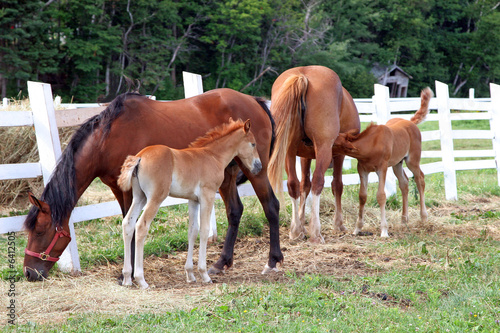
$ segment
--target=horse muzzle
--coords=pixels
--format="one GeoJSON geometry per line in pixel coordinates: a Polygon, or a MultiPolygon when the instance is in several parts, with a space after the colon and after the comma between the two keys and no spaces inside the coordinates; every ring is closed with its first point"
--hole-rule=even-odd
{"type": "Polygon", "coordinates": [[[24,275],[28,281],[32,282],[36,281],[40,281],[46,278],[47,278],[48,274],[42,269],[43,270],[38,270],[27,267],[24,267],[24,275]]]}
{"type": "Polygon", "coordinates": [[[262,169],[262,163],[261,163],[260,159],[255,159],[253,163],[253,167],[251,171],[254,174],[258,174],[262,169]]]}

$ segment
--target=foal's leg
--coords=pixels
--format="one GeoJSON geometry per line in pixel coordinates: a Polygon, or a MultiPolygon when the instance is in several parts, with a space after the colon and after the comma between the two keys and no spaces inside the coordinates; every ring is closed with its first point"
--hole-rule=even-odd
{"type": "Polygon", "coordinates": [[[334,225],[336,231],[344,232],[348,229],[343,225],[343,219],[341,201],[343,190],[342,172],[343,164],[345,157],[344,155],[337,155],[333,157],[333,179],[331,184],[331,188],[335,199],[335,206],[336,204],[335,213],[335,218],[334,225]]]}
{"type": "Polygon", "coordinates": [[[185,269],[187,278],[187,282],[195,282],[196,280],[193,270],[193,257],[194,245],[196,241],[198,235],[199,225],[199,210],[200,206],[199,202],[189,200],[188,204],[189,208],[189,224],[188,237],[189,241],[188,246],[188,252],[186,261],[185,265],[185,269]]]}
{"type": "Polygon", "coordinates": [[[296,172],[296,158],[295,153],[291,152],[287,152],[285,167],[288,178],[287,182],[288,192],[290,196],[292,204],[292,213],[290,229],[289,236],[291,240],[299,240],[305,237],[305,230],[299,215],[300,193],[300,184],[296,172]]]}
{"type": "Polygon", "coordinates": [[[369,172],[363,170],[359,167],[360,165],[358,161],[358,173],[360,178],[359,199],[359,208],[358,219],[353,234],[358,235],[361,231],[363,227],[364,223],[364,210],[367,199],[367,189],[369,172]]]}
{"type": "Polygon", "coordinates": [[[418,163],[413,162],[409,160],[407,163],[408,168],[412,171],[419,193],[420,197],[420,213],[422,222],[424,223],[427,221],[428,215],[426,210],[425,201],[425,176],[423,172],[422,172],[418,163]]]}
{"type": "Polygon", "coordinates": [[[135,265],[134,277],[136,282],[140,288],[145,289],[149,287],[144,278],[144,271],[143,267],[144,255],[144,247],[145,239],[148,233],[151,223],[156,215],[162,202],[164,198],[149,198],[149,199],[145,206],[143,213],[139,219],[136,226],[136,242],[135,265]]]}
{"type": "Polygon", "coordinates": [[[409,183],[408,178],[405,173],[403,169],[403,163],[401,160],[401,162],[393,166],[393,170],[398,180],[402,195],[402,223],[407,224],[408,222],[408,194],[409,190],[408,181],[409,183]]]}
{"type": "Polygon", "coordinates": [[[389,237],[388,232],[388,224],[386,218],[386,213],[385,209],[386,201],[385,187],[387,168],[386,164],[377,170],[377,174],[379,179],[377,194],[377,201],[380,207],[381,215],[381,237],[389,237]]]}
{"type": "Polygon", "coordinates": [[[212,281],[207,271],[206,257],[207,249],[208,236],[210,227],[210,218],[211,212],[213,208],[213,204],[215,199],[215,191],[211,191],[207,190],[206,193],[202,193],[200,201],[200,240],[199,249],[198,268],[199,272],[202,277],[203,282],[207,283],[211,283],[212,281]]]}
{"type": "Polygon", "coordinates": [[[134,194],[133,200],[131,205],[126,215],[123,219],[122,224],[123,235],[124,245],[124,265],[122,271],[123,277],[122,285],[127,286],[132,285],[132,281],[131,277],[133,270],[133,259],[134,252],[131,246],[136,244],[132,244],[134,233],[135,235],[135,227],[136,223],[141,211],[144,206],[145,202],[145,197],[141,190],[137,190],[134,194]]]}
{"type": "Polygon", "coordinates": [[[300,194],[300,198],[299,217],[300,223],[303,227],[305,224],[306,202],[311,189],[310,171],[311,163],[311,159],[301,158],[301,171],[300,194]]]}

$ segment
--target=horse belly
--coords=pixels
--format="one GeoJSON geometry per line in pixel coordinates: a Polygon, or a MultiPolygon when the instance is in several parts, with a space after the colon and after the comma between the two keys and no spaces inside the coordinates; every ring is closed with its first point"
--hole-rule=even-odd
{"type": "Polygon", "coordinates": [[[190,200],[198,201],[201,191],[201,185],[199,181],[194,181],[186,178],[174,173],[172,176],[172,182],[170,187],[169,196],[178,198],[182,198],[190,200]]]}

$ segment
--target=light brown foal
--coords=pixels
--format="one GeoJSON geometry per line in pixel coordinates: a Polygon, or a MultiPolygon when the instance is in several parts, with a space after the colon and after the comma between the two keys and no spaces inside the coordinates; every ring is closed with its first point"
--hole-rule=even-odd
{"type": "Polygon", "coordinates": [[[200,229],[200,240],[198,268],[204,282],[211,282],[206,265],[206,252],[211,212],[215,198],[215,194],[224,180],[224,169],[236,156],[245,167],[256,175],[262,168],[254,137],[250,129],[250,121],[233,121],[230,117],[230,122],[214,129],[192,143],[189,148],[178,150],[162,145],[147,146],[136,155],[129,155],[123,164],[118,184],[123,191],[132,190],[133,196],[132,205],[123,220],[124,255],[123,278],[123,285],[132,285],[131,239],[136,230],[136,244],[134,277],[137,284],[144,289],[149,287],[144,278],[143,263],[144,242],[151,223],[156,215],[161,204],[167,196],[189,199],[189,236],[188,254],[185,267],[188,282],[196,281],[193,272],[193,249],[198,233],[198,225],[200,229]],[[139,214],[144,207],[144,212],[138,220],[139,214]],[[201,219],[198,224],[198,211],[201,219]]]}
{"type": "Polygon", "coordinates": [[[402,217],[402,223],[408,223],[408,179],[403,168],[403,160],[413,174],[420,196],[420,214],[423,223],[427,220],[427,214],[424,195],[425,185],[424,175],[420,168],[421,150],[421,134],[417,124],[421,123],[429,112],[429,102],[434,93],[427,87],[421,93],[421,107],[409,121],[399,118],[390,119],[385,125],[378,125],[372,124],[359,134],[341,133],[335,142],[334,149],[338,149],[347,155],[357,159],[357,167],[360,178],[359,200],[360,204],[358,220],[353,234],[358,235],[364,225],[364,209],[367,198],[367,192],[368,176],[370,172],[376,172],[379,179],[377,198],[381,212],[381,237],[388,237],[388,226],[385,213],[386,195],[384,190],[387,170],[391,165],[398,180],[402,195],[403,206],[402,217]]]}

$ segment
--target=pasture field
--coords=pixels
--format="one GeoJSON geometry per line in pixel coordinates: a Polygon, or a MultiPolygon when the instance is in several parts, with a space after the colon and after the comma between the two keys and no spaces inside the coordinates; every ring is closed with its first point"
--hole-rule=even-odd
{"type": "MultiPolygon", "coordinates": [[[[329,188],[322,193],[321,216],[325,244],[313,245],[306,241],[291,243],[288,239],[290,204],[281,210],[281,245],[285,260],[278,273],[261,275],[268,254],[268,230],[260,204],[256,198],[243,198],[245,209],[235,250],[234,266],[221,276],[212,276],[214,284],[186,283],[183,269],[187,244],[187,205],[164,208],[153,223],[146,242],[145,276],[152,289],[124,288],[116,283],[122,267],[123,248],[120,217],[77,223],[76,227],[83,272],[78,277],[54,271],[45,282],[27,283],[22,277],[21,267],[26,238],[21,232],[16,235],[16,326],[8,325],[6,315],[2,319],[3,331],[40,332],[138,331],[167,332],[463,332],[469,331],[498,332],[500,328],[500,194],[494,170],[458,172],[459,200],[451,202],[444,199],[443,178],[441,174],[427,175],[426,201],[430,219],[424,226],[420,223],[414,182],[410,181],[410,221],[407,226],[400,224],[400,197],[391,197],[388,201],[389,240],[379,238],[379,211],[375,199],[376,185],[370,184],[364,236],[333,233],[333,199],[329,188]]],[[[352,232],[357,216],[357,186],[346,186],[343,197],[343,212],[346,226],[352,232]]],[[[217,259],[221,249],[227,222],[221,201],[216,204],[219,239],[207,249],[209,263],[217,259]]],[[[96,181],[84,200],[97,202],[107,195],[102,184],[96,181]]],[[[6,256],[1,255],[2,293],[11,286],[6,256]]],[[[4,234],[0,239],[0,245],[5,249],[7,240],[4,234]]]]}
{"type": "MultiPolygon", "coordinates": [[[[15,271],[8,268],[8,235],[0,235],[0,287],[4,296],[13,287],[15,295],[2,300],[1,331],[40,332],[119,332],[123,331],[182,332],[500,332],[500,191],[495,170],[457,171],[459,201],[445,201],[443,174],[426,175],[426,201],[430,220],[424,225],[419,220],[417,189],[410,180],[410,208],[408,226],[400,223],[401,197],[388,197],[387,217],[390,239],[380,239],[379,210],[376,200],[376,185],[370,183],[363,236],[333,232],[334,203],[330,188],[323,190],[320,214],[325,244],[313,245],[306,241],[292,243],[287,239],[291,208],[288,198],[280,213],[280,239],[285,260],[278,273],[260,275],[268,255],[268,230],[262,209],[256,197],[242,198],[245,208],[235,249],[234,266],[221,275],[212,277],[214,284],[186,283],[184,271],[187,243],[187,205],[163,208],[153,223],[145,245],[145,276],[151,288],[147,291],[119,286],[117,279],[124,263],[120,216],[75,224],[83,274],[74,276],[53,270],[47,280],[36,283],[26,282],[21,274],[26,235],[17,232],[15,240],[15,271]],[[9,325],[6,308],[13,298],[16,305],[16,326],[9,325]]],[[[357,218],[358,186],[345,186],[343,198],[343,213],[346,226],[351,233],[357,218]]],[[[214,262],[219,256],[227,227],[224,205],[219,200],[216,204],[219,240],[208,247],[208,264],[214,262]]],[[[107,201],[112,197],[107,187],[95,180],[79,204],[107,201]]],[[[455,140],[456,149],[491,149],[491,140],[455,140]]],[[[454,129],[486,129],[490,126],[486,120],[453,123],[454,129]]],[[[418,126],[423,130],[437,130],[437,122],[426,122],[418,126]]],[[[438,141],[423,143],[424,150],[440,149],[438,141]]],[[[25,214],[27,211],[14,211],[9,207],[0,207],[2,214],[25,214]]],[[[354,160],[353,168],[344,173],[356,173],[354,160]]]]}

